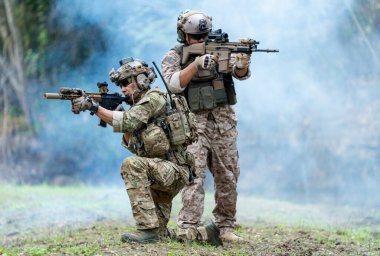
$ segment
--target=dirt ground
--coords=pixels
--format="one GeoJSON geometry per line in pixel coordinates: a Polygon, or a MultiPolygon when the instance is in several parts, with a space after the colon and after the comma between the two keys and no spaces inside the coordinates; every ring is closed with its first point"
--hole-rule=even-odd
{"type": "MultiPolygon", "coordinates": [[[[54,187],[44,186],[30,187],[2,186],[0,190],[1,194],[0,229],[0,255],[380,255],[380,211],[376,209],[360,209],[352,207],[332,205],[302,205],[247,196],[239,195],[237,220],[239,224],[238,233],[249,241],[242,245],[226,245],[218,248],[193,243],[183,244],[172,241],[163,241],[159,244],[151,245],[124,244],[120,242],[120,236],[123,232],[133,229],[133,220],[127,195],[123,187],[54,187]]],[[[212,194],[206,196],[204,220],[209,221],[214,204],[212,194]]],[[[180,206],[180,198],[176,197],[170,226],[175,227],[176,216],[180,206]]]]}

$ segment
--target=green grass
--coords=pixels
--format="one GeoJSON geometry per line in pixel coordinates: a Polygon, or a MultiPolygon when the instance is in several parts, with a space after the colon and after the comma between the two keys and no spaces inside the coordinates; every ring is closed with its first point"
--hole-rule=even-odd
{"type": "Polygon", "coordinates": [[[195,243],[184,243],[168,240],[155,244],[141,245],[124,243],[120,242],[120,235],[127,230],[131,230],[132,226],[125,226],[117,221],[105,221],[93,226],[89,226],[70,230],[41,233],[37,236],[27,238],[0,248],[0,254],[5,255],[380,255],[380,243],[368,232],[357,230],[329,230],[304,227],[304,228],[281,225],[270,225],[258,224],[247,227],[243,226],[239,230],[239,234],[252,242],[241,245],[230,245],[216,248],[212,246],[195,243]]]}
{"type": "MultiPolygon", "coordinates": [[[[323,211],[323,207],[315,205],[300,205],[246,196],[239,197],[238,218],[240,224],[235,232],[250,242],[239,245],[229,244],[219,248],[197,243],[180,243],[169,239],[156,244],[143,245],[122,243],[120,237],[122,233],[133,230],[133,219],[131,215],[129,202],[124,187],[92,187],[82,186],[74,187],[24,186],[2,185],[0,189],[0,255],[168,255],[380,255],[380,246],[379,211],[365,211],[361,209],[337,208],[327,207],[327,213],[323,211]],[[336,213],[331,218],[327,218],[328,213],[336,213]],[[371,220],[370,224],[362,220],[371,220]]],[[[213,194],[206,195],[205,219],[209,219],[213,208],[213,194]]],[[[169,223],[170,227],[175,228],[176,215],[180,206],[180,197],[174,200],[172,219],[169,223]]]]}

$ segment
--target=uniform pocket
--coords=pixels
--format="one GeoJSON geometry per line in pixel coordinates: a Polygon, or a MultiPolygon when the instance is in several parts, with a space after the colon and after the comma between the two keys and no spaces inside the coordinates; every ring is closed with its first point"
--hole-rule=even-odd
{"type": "Polygon", "coordinates": [[[201,103],[202,109],[207,110],[212,109],[216,106],[214,94],[214,90],[212,86],[207,86],[205,87],[201,87],[200,90],[201,103]]]}
{"type": "Polygon", "coordinates": [[[192,111],[196,111],[200,110],[200,89],[199,87],[195,87],[195,88],[190,87],[188,90],[188,102],[189,106],[192,111]]]}
{"type": "Polygon", "coordinates": [[[164,155],[168,152],[170,145],[166,135],[163,129],[157,125],[153,123],[152,123],[150,124],[149,124],[146,130],[142,132],[141,136],[147,156],[152,157],[159,157],[164,155]]]}
{"type": "Polygon", "coordinates": [[[158,221],[155,210],[155,206],[153,201],[137,201],[139,202],[134,202],[132,206],[132,211],[137,227],[141,229],[150,228],[158,222],[158,221]]]}

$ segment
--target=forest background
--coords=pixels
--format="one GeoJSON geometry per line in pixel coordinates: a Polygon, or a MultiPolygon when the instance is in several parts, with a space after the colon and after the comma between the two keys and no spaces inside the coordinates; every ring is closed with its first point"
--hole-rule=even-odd
{"type": "MultiPolygon", "coordinates": [[[[87,113],[72,115],[69,102],[44,100],[42,96],[44,92],[58,92],[60,87],[79,87],[87,91],[97,92],[96,82],[107,81],[111,92],[117,92],[118,88],[109,81],[108,72],[113,67],[117,68],[120,59],[131,56],[159,63],[166,52],[176,44],[176,20],[180,12],[188,8],[201,10],[212,16],[214,29],[221,28],[228,33],[231,41],[250,36],[261,42],[259,48],[275,48],[281,51],[277,54],[255,53],[252,58],[252,78],[236,83],[238,99],[237,106],[241,174],[239,184],[239,193],[304,203],[317,202],[380,208],[380,99],[380,0],[344,0],[333,2],[325,0],[314,3],[299,0],[258,2],[242,1],[237,5],[224,1],[199,1],[195,3],[188,1],[115,1],[111,3],[104,1],[32,0],[0,0],[0,183],[68,185],[85,183],[93,185],[112,184],[123,186],[119,173],[119,167],[123,159],[130,155],[120,144],[120,134],[114,134],[111,127],[103,128],[97,126],[98,120],[87,113]]],[[[212,191],[212,183],[208,178],[207,188],[212,191]]],[[[158,78],[155,84],[165,89],[158,78]]]]}

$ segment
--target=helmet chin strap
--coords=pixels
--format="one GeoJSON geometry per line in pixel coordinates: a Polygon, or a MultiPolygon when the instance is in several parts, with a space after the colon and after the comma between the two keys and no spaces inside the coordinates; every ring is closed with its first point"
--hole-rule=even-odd
{"type": "Polygon", "coordinates": [[[185,38],[187,45],[190,45],[190,39],[189,34],[185,33],[185,38]]]}
{"type": "Polygon", "coordinates": [[[132,101],[132,105],[136,104],[135,103],[135,96],[134,98],[135,94],[137,94],[139,91],[136,89],[132,91],[131,97],[132,101]]]}
{"type": "Polygon", "coordinates": [[[133,105],[135,102],[135,95],[138,93],[137,90],[134,90],[132,93],[132,97],[133,105]]]}
{"type": "Polygon", "coordinates": [[[137,101],[141,99],[141,92],[143,91],[138,88],[135,88],[132,92],[131,96],[132,102],[131,101],[132,105],[136,103],[134,102],[137,101]]]}
{"type": "Polygon", "coordinates": [[[132,97],[132,104],[135,104],[135,95],[141,91],[138,89],[137,82],[135,78],[136,77],[131,76],[133,84],[134,88],[135,87],[133,91],[132,92],[131,99],[132,97]]]}

